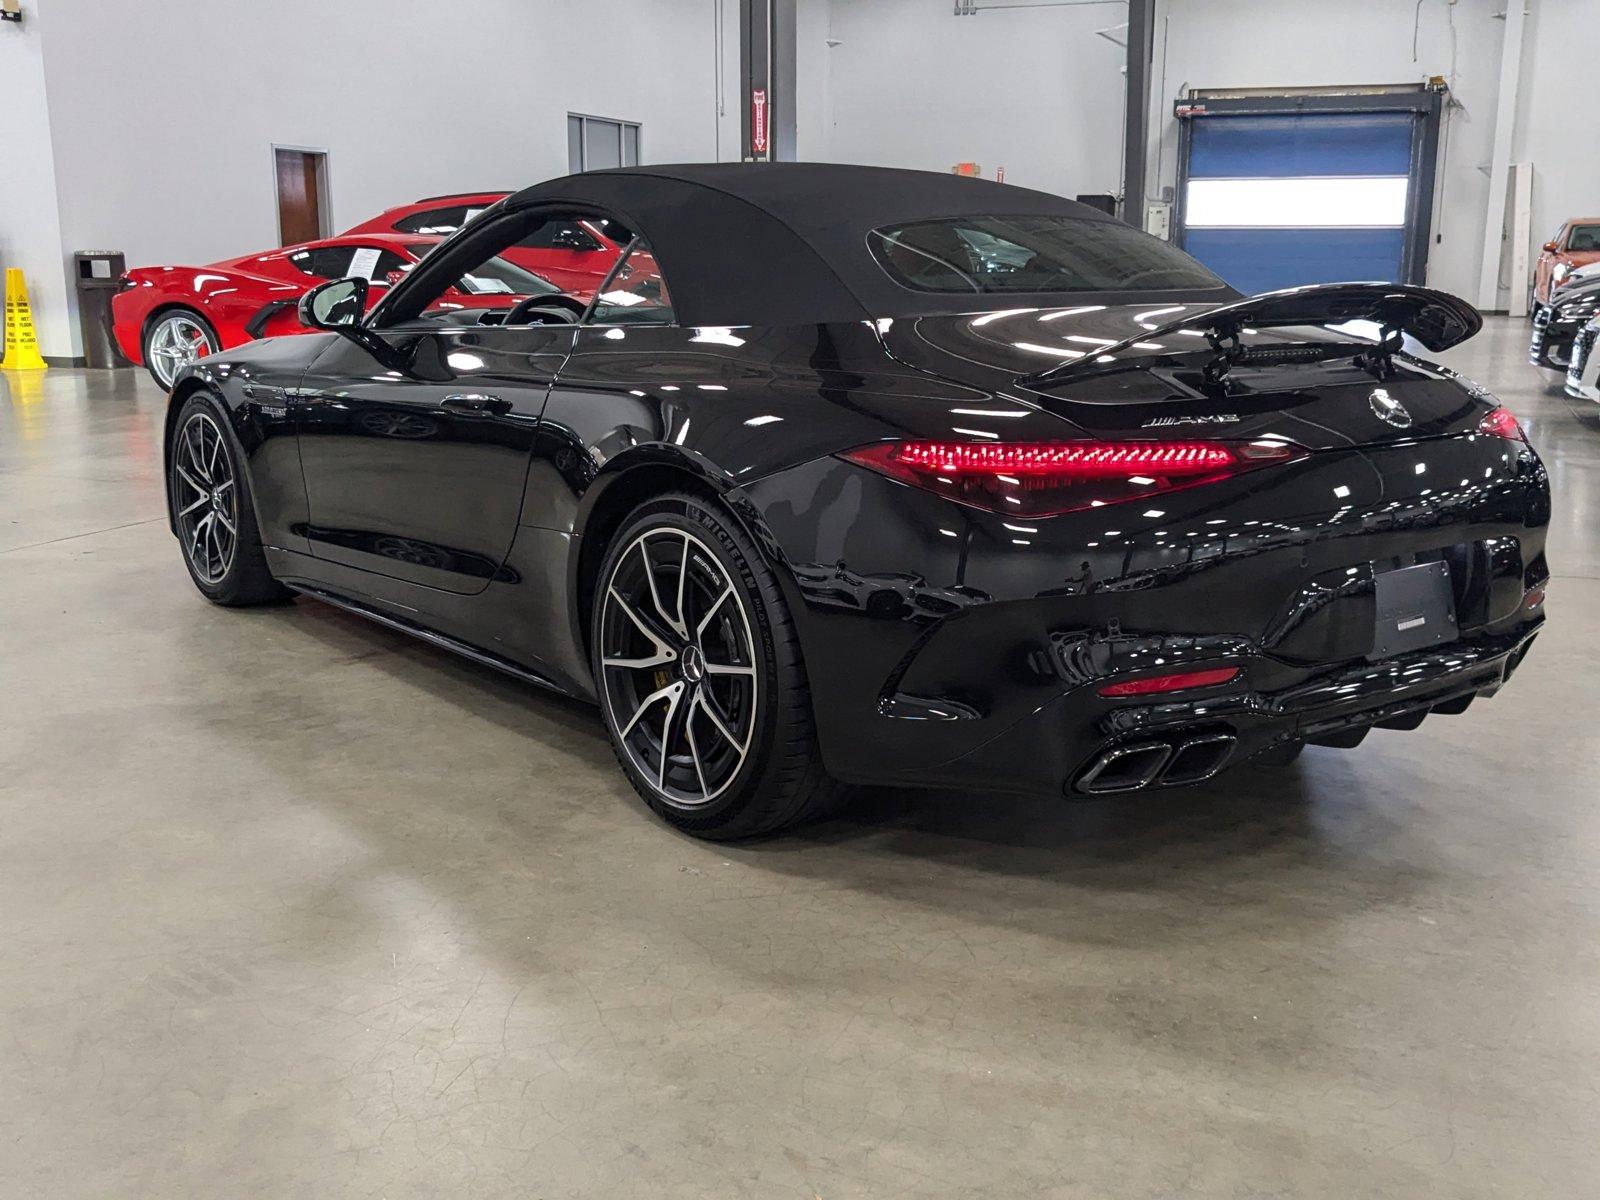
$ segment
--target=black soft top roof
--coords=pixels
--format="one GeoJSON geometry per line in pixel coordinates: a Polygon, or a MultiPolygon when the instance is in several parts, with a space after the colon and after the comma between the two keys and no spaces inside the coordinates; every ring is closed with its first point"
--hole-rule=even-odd
{"type": "Polygon", "coordinates": [[[1063,294],[1009,293],[1003,296],[922,293],[899,286],[872,258],[865,238],[871,229],[911,221],[972,214],[1059,215],[1090,221],[1113,220],[1096,209],[1047,193],[956,175],[878,167],[803,163],[728,163],[633,167],[571,175],[529,187],[505,200],[506,209],[556,202],[602,206],[647,237],[668,282],[680,322],[687,325],[779,325],[981,310],[989,306],[1060,305],[1063,294]]]}

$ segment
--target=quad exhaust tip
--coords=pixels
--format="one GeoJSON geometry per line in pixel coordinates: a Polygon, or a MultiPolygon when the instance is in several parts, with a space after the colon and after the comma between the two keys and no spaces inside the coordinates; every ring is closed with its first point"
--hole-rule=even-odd
{"type": "Polygon", "coordinates": [[[1079,777],[1075,790],[1090,794],[1105,794],[1141,790],[1151,786],[1176,786],[1201,782],[1215,775],[1227,761],[1236,743],[1236,737],[1228,732],[1197,736],[1174,743],[1153,741],[1121,745],[1105,750],[1079,777]]]}
{"type": "Polygon", "coordinates": [[[1162,773],[1161,782],[1164,786],[1198,783],[1212,777],[1222,768],[1235,746],[1236,740],[1233,734],[1218,733],[1192,738],[1179,744],[1162,773]]]}

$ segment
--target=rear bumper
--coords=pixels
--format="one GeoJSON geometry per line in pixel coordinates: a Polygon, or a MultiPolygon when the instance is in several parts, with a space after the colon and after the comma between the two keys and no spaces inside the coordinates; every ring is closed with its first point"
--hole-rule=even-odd
{"type": "MultiPolygon", "coordinates": [[[[1242,665],[1242,682],[1141,703],[1107,701],[1090,685],[1060,695],[977,748],[944,762],[933,752],[925,765],[902,762],[892,777],[869,771],[866,780],[1038,795],[1132,790],[1197,782],[1275,746],[1298,742],[1354,747],[1371,728],[1414,729],[1429,713],[1461,713],[1475,698],[1493,696],[1519,666],[1538,633],[1543,617],[1534,617],[1507,632],[1378,662],[1359,662],[1321,671],[1289,671],[1266,656],[1236,655],[1208,661],[1242,665]],[[1268,681],[1287,674],[1296,681],[1280,685],[1268,681]],[[1158,749],[1133,762],[1127,755],[1158,749]],[[1107,758],[1124,760],[1106,769],[1107,758]]],[[[927,729],[930,750],[943,733],[937,722],[927,729]]]]}
{"type": "Polygon", "coordinates": [[[112,299],[112,329],[114,338],[123,355],[136,365],[143,366],[143,327],[152,307],[143,289],[119,291],[112,299]]]}
{"type": "MultiPolygon", "coordinates": [[[[1353,739],[1373,723],[1401,723],[1501,686],[1543,617],[1525,598],[1549,577],[1543,554],[1550,496],[1544,468],[1528,446],[1480,435],[1326,454],[1214,486],[1163,495],[1155,505],[1123,504],[1035,521],[1012,520],[958,506],[833,459],[820,461],[750,485],[744,493],[781,573],[801,637],[825,763],[844,781],[1062,795],[1109,749],[1144,740],[1226,735],[1230,764],[1282,741],[1353,739]],[[1439,649],[1373,662],[1376,574],[1394,566],[1449,561],[1460,638],[1439,649]],[[1109,680],[1217,666],[1239,667],[1235,679],[1167,701],[1098,695],[1109,680]]],[[[1207,762],[1190,754],[1194,774],[1207,762]]]]}
{"type": "Polygon", "coordinates": [[[1275,691],[1247,691],[1209,699],[1190,700],[1119,709],[1094,725],[1106,740],[1075,772],[1069,768],[1068,786],[1079,792],[1133,790],[1098,768],[1107,754],[1126,756],[1128,749],[1153,745],[1169,753],[1136,787],[1194,782],[1282,743],[1305,742],[1347,747],[1356,745],[1373,727],[1414,730],[1429,713],[1460,714],[1475,698],[1494,695],[1521,663],[1539,630],[1536,620],[1509,634],[1332,671],[1307,682],[1275,691]],[[1210,747],[1203,758],[1186,750],[1203,742],[1210,747]]]}

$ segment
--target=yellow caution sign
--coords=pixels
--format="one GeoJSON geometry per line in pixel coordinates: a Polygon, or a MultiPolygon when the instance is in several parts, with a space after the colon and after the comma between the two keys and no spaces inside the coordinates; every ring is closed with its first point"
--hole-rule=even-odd
{"type": "Polygon", "coordinates": [[[46,370],[46,364],[39,352],[24,276],[21,268],[7,268],[5,281],[4,352],[0,362],[0,367],[9,370],[46,370]]]}

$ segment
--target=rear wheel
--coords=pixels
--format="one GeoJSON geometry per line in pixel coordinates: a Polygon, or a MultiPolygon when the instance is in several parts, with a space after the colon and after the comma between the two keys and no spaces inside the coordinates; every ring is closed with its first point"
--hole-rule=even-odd
{"type": "Polygon", "coordinates": [[[232,441],[225,432],[226,419],[219,404],[206,392],[189,397],[178,414],[169,453],[169,504],[186,565],[197,588],[212,602],[227,606],[245,606],[276,602],[291,594],[270,575],[258,533],[248,479],[232,441]]]}
{"type": "Polygon", "coordinates": [[[143,349],[145,363],[155,382],[169,392],[181,367],[221,350],[220,340],[212,327],[200,314],[188,309],[171,309],[158,315],[150,324],[145,334],[143,349]]]}
{"type": "Polygon", "coordinates": [[[815,735],[810,693],[794,627],[776,580],[737,525],[707,500],[673,493],[643,505],[616,533],[602,563],[593,614],[592,656],[602,711],[619,763],[642,798],[671,824],[699,837],[729,839],[769,833],[818,815],[837,801],[842,791],[823,771],[815,735]]]}

